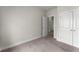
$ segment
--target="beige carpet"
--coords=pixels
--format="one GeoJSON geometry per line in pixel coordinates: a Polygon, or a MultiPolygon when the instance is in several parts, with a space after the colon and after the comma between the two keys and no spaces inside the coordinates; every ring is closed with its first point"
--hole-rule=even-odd
{"type": "MultiPolygon", "coordinates": [[[[45,38],[35,39],[35,40],[25,43],[15,47],[4,50],[3,52],[67,52],[68,50],[67,49],[63,49],[61,46],[63,46],[62,44],[56,42],[56,40],[51,37],[47,37],[45,38]],[[58,45],[60,44],[60,46],[58,45]],[[56,43],[58,44],[55,44],[56,43]]],[[[71,48],[70,46],[69,50],[70,48],[71,48]]],[[[65,44],[64,46],[65,47],[65,44]]]]}

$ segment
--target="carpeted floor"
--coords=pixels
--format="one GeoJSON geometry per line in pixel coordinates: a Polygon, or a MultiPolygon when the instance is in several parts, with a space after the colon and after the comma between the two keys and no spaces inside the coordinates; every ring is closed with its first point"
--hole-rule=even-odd
{"type": "Polygon", "coordinates": [[[58,43],[56,42],[56,40],[51,37],[40,38],[40,39],[37,39],[20,45],[15,47],[11,48],[2,51],[2,52],[68,52],[68,50],[64,49],[59,46],[58,46],[60,43],[58,43]],[[57,44],[54,43],[57,43],[57,44]],[[58,45],[57,44],[58,44],[58,45]]]}

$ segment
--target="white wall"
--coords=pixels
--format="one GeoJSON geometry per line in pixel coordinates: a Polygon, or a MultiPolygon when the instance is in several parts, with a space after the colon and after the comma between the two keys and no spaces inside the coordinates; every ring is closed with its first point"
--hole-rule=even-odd
{"type": "Polygon", "coordinates": [[[1,22],[0,21],[1,25],[0,24],[1,28],[1,30],[0,28],[1,32],[0,36],[1,34],[0,38],[1,36],[0,43],[0,49],[3,49],[11,46],[16,45],[22,42],[27,41],[28,41],[41,37],[41,16],[45,15],[44,14],[44,11],[36,7],[0,7],[1,22]]]}
{"type": "Polygon", "coordinates": [[[58,13],[63,12],[61,11],[71,10],[77,8],[79,8],[79,6],[58,6],[57,9],[58,13]]]}
{"type": "Polygon", "coordinates": [[[54,8],[48,11],[47,13],[47,17],[55,16],[53,17],[55,17],[54,20],[54,38],[58,37],[57,36],[57,27],[58,29],[57,24],[58,26],[57,21],[57,8],[58,7],[54,8]]]}

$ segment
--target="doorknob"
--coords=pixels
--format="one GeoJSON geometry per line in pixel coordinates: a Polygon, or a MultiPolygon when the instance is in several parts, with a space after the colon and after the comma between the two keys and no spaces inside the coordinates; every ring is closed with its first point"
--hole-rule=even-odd
{"type": "Polygon", "coordinates": [[[77,31],[75,29],[71,29],[70,31],[77,31]]]}
{"type": "Polygon", "coordinates": [[[73,31],[75,31],[74,29],[73,31]]]}
{"type": "Polygon", "coordinates": [[[72,31],[73,31],[73,29],[69,30],[72,31]]]}

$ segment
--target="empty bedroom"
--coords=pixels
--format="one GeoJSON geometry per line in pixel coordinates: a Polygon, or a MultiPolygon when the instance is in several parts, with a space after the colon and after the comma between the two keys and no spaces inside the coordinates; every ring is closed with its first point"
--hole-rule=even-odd
{"type": "Polygon", "coordinates": [[[79,50],[79,6],[0,6],[0,52],[78,52],[79,50]]]}

